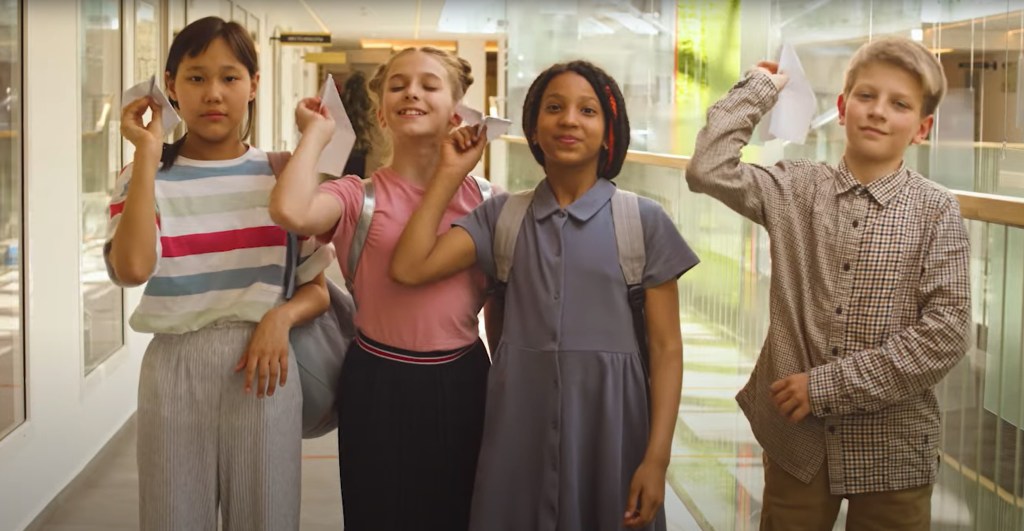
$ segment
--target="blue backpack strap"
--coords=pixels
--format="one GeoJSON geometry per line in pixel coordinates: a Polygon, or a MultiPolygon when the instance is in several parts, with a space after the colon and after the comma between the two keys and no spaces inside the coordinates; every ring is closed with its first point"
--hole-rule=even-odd
{"type": "Polygon", "coordinates": [[[367,238],[375,207],[375,186],[372,178],[362,180],[363,192],[363,203],[357,220],[352,242],[348,253],[347,264],[346,286],[351,294],[355,297],[354,285],[357,269],[367,238]]]}

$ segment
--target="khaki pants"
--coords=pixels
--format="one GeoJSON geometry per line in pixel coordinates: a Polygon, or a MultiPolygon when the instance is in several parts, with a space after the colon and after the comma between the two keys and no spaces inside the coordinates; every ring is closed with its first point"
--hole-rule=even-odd
{"type": "Polygon", "coordinates": [[[765,531],[829,531],[833,528],[843,498],[848,498],[847,531],[926,531],[930,529],[932,484],[904,490],[839,496],[830,494],[827,464],[823,464],[818,474],[807,484],[789,474],[765,456],[764,460],[765,484],[760,530],[765,531]]]}

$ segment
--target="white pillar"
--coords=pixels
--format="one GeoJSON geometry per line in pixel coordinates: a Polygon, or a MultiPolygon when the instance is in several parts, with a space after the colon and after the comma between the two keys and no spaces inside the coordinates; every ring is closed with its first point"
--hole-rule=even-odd
{"type": "MultiPolygon", "coordinates": [[[[469,62],[472,68],[472,73],[475,81],[463,98],[463,102],[472,108],[480,110],[486,115],[488,111],[485,88],[487,68],[486,59],[486,40],[477,38],[458,39],[457,44],[458,55],[469,62]]],[[[471,172],[476,175],[483,175],[484,169],[482,161],[471,172]]]]}

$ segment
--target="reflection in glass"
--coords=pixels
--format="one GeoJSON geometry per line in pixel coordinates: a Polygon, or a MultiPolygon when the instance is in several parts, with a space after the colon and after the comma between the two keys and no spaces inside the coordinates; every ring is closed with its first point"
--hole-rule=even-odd
{"type": "MultiPolygon", "coordinates": [[[[622,85],[635,133],[632,148],[689,155],[706,111],[757,60],[776,57],[783,41],[794,45],[818,98],[818,114],[805,145],[755,142],[744,150],[745,160],[770,165],[780,158],[807,158],[837,163],[842,156],[846,132],[837,122],[836,98],[842,89],[845,66],[858,46],[882,35],[903,35],[920,41],[939,57],[950,85],[929,141],[907,150],[906,164],[948,188],[1024,196],[1024,2],[940,0],[816,2],[785,0],[761,2],[715,2],[692,0],[669,2],[622,2],[616,7],[564,0],[526,7],[507,1],[508,55],[508,115],[518,127],[525,90],[541,70],[556,61],[583,56],[606,68],[622,85]],[[668,26],[668,40],[659,33],[646,36],[634,19],[668,26]]],[[[627,163],[616,183],[661,202],[703,262],[679,283],[685,358],[683,394],[667,480],[673,492],[706,527],[720,531],[758,529],[763,485],[761,450],[733,397],[747,380],[766,334],[771,266],[766,232],[714,200],[688,191],[681,171],[627,163]]],[[[1024,524],[1024,329],[1024,230],[970,221],[973,319],[971,345],[964,359],[936,388],[944,416],[939,473],[933,500],[932,530],[1021,529],[1024,524]]],[[[544,175],[524,144],[508,144],[508,189],[530,188],[544,175]]],[[[835,528],[842,529],[846,518],[841,515],[835,528]]]]}
{"type": "MultiPolygon", "coordinates": [[[[82,153],[82,253],[81,272],[83,307],[83,338],[86,375],[93,370],[124,344],[123,327],[123,290],[109,282],[102,257],[102,247],[106,236],[107,208],[115,180],[121,165],[121,140],[119,132],[121,76],[120,0],[83,0],[81,7],[82,153]]],[[[141,43],[140,51],[145,52],[147,44],[141,43]]]]}
{"type": "Polygon", "coordinates": [[[21,278],[22,195],[21,138],[21,60],[20,3],[16,0],[0,0],[0,440],[25,420],[24,355],[22,333],[21,278]]]}

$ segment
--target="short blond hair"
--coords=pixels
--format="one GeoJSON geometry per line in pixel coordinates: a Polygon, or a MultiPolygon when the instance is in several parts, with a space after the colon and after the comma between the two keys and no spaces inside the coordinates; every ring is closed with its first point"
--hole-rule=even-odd
{"type": "Polygon", "coordinates": [[[904,37],[881,37],[864,44],[855,53],[846,68],[843,95],[848,96],[856,80],[857,75],[862,68],[872,63],[885,63],[902,69],[917,78],[922,87],[923,95],[922,117],[934,114],[944,96],[947,89],[947,81],[941,64],[933,53],[920,43],[904,37]]]}

